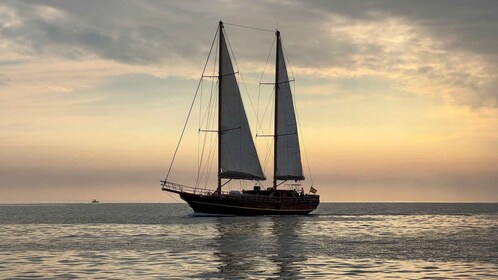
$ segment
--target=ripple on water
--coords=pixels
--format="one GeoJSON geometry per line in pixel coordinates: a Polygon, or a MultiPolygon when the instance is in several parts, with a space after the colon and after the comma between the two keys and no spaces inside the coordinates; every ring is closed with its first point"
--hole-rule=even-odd
{"type": "MultiPolygon", "coordinates": [[[[92,208],[71,206],[70,213],[82,221],[99,221],[91,223],[78,222],[55,223],[53,217],[40,218],[51,223],[26,222],[35,218],[23,218],[21,223],[12,222],[12,217],[0,218],[9,221],[0,227],[0,276],[8,278],[99,278],[106,279],[171,277],[186,278],[240,278],[244,279],[295,278],[325,279],[336,278],[361,278],[375,279],[398,278],[434,279],[442,278],[479,279],[494,279],[498,277],[498,255],[497,244],[498,214],[490,214],[487,209],[484,214],[460,215],[435,214],[426,209],[412,210],[421,214],[394,215],[387,205],[383,215],[354,214],[355,211],[363,213],[368,209],[378,210],[380,206],[364,205],[347,207],[364,207],[360,210],[344,211],[340,216],[330,215],[331,211],[319,210],[326,214],[300,217],[193,217],[188,213],[162,216],[150,206],[131,206],[132,211],[121,205],[115,206],[98,205],[92,208]],[[146,223],[128,222],[142,220],[141,216],[147,216],[152,211],[154,216],[146,223]],[[107,208],[107,214],[101,217],[96,209],[107,208]],[[85,211],[93,211],[89,218],[85,211]]],[[[65,207],[52,208],[45,206],[34,209],[21,209],[32,215],[45,212],[67,222],[71,220],[64,213],[65,207]]],[[[393,208],[404,208],[396,204],[393,208]]]]}

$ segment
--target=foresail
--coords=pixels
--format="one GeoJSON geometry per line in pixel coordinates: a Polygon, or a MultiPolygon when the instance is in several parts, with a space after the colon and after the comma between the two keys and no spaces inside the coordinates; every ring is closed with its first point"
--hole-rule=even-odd
{"type": "Polygon", "coordinates": [[[250,129],[237,82],[223,32],[220,32],[221,62],[221,71],[220,104],[221,108],[220,133],[220,153],[221,159],[220,163],[221,169],[220,178],[238,179],[265,180],[250,129]]]}
{"type": "Polygon", "coordinates": [[[276,153],[277,157],[275,177],[280,180],[304,180],[300,152],[296,119],[290,85],[284,55],[282,50],[281,43],[277,44],[278,52],[278,86],[278,99],[275,101],[278,102],[278,110],[276,114],[277,122],[276,153]]]}

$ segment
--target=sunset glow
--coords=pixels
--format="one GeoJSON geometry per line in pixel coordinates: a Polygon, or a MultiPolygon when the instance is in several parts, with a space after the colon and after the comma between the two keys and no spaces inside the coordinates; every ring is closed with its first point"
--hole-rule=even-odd
{"type": "MultiPolygon", "coordinates": [[[[111,2],[91,1],[4,1],[0,6],[0,203],[37,202],[87,202],[96,197],[105,202],[175,202],[161,191],[159,183],[165,175],[181,130],[219,20],[274,30],[277,19],[295,82],[296,104],[312,177],[305,166],[306,177],[311,178],[323,201],[498,201],[498,70],[497,7],[468,3],[458,7],[443,1],[424,6],[414,1],[400,1],[388,6],[381,1],[373,1],[361,8],[346,1],[237,1],[226,7],[219,2],[173,2],[123,1],[117,11],[111,2]],[[443,15],[433,10],[445,10],[443,15]]],[[[249,102],[257,101],[259,81],[274,34],[227,26],[226,30],[249,93],[244,100],[254,134],[257,130],[257,118],[249,102]]],[[[197,148],[197,138],[196,124],[191,125],[190,139],[182,144],[181,153],[174,167],[177,182],[190,182],[197,169],[197,148]]],[[[266,157],[266,140],[258,138],[256,142],[261,159],[266,157]]],[[[261,107],[270,96],[272,90],[263,89],[261,107]]]]}

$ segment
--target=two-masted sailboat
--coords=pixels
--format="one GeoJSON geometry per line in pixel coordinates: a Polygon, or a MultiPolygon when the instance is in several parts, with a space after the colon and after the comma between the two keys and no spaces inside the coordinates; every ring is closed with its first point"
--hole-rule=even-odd
{"type": "Polygon", "coordinates": [[[280,185],[288,180],[298,182],[305,179],[302,168],[297,126],[290,84],[279,31],[276,31],[276,59],[274,92],[275,98],[274,137],[274,166],[273,183],[271,187],[263,188],[259,185],[254,186],[252,190],[234,191],[226,192],[221,189],[226,183],[232,180],[245,180],[262,181],[266,179],[263,173],[245,111],[226,41],[223,24],[220,20],[218,32],[219,36],[218,93],[218,156],[217,189],[213,190],[185,186],[165,180],[161,181],[162,190],[178,194],[196,212],[212,214],[247,215],[294,215],[307,214],[316,209],[319,203],[319,195],[315,195],[316,191],[312,186],[309,194],[305,194],[303,189],[279,189],[280,185]]]}

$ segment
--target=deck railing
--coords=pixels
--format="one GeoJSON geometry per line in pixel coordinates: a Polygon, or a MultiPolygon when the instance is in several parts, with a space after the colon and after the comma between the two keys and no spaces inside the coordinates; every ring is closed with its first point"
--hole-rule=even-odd
{"type": "MultiPolygon", "coordinates": [[[[162,189],[164,191],[168,190],[176,192],[184,192],[192,194],[203,195],[211,195],[215,193],[215,191],[208,189],[192,187],[183,185],[176,183],[165,181],[161,181],[162,189]]],[[[227,195],[230,193],[222,190],[221,194],[223,195],[227,195]]]]}
{"type": "Polygon", "coordinates": [[[179,193],[185,193],[206,196],[217,196],[232,200],[242,201],[273,202],[291,204],[303,204],[303,202],[308,202],[312,204],[319,201],[319,195],[305,195],[298,197],[281,197],[260,195],[256,195],[240,193],[235,194],[225,191],[221,191],[221,193],[218,193],[212,190],[208,189],[191,187],[171,182],[165,181],[161,181],[162,189],[164,191],[171,191],[179,193]]]}

